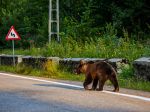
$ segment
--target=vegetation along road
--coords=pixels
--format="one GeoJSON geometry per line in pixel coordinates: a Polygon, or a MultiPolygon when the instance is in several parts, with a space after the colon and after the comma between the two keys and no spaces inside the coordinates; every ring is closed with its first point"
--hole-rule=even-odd
{"type": "Polygon", "coordinates": [[[0,73],[0,112],[55,112],[108,112],[149,112],[150,108],[150,96],[149,92],[135,91],[137,90],[120,89],[120,92],[116,93],[110,92],[113,88],[109,87],[105,87],[103,92],[97,91],[85,91],[82,86],[82,83],[78,82],[67,81],[57,80],[52,79],[54,80],[40,78],[28,77],[20,76],[8,73],[0,73]]]}

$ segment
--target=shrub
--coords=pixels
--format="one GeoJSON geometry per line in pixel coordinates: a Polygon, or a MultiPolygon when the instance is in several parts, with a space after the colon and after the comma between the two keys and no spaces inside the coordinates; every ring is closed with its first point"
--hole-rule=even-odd
{"type": "Polygon", "coordinates": [[[59,74],[58,67],[58,65],[54,62],[49,60],[43,65],[44,71],[45,69],[47,73],[51,75],[58,75],[59,74]]]}
{"type": "Polygon", "coordinates": [[[18,63],[20,64],[17,64],[15,71],[17,73],[22,74],[26,74],[26,75],[31,73],[31,72],[33,68],[31,66],[27,66],[22,63],[18,63]]]}

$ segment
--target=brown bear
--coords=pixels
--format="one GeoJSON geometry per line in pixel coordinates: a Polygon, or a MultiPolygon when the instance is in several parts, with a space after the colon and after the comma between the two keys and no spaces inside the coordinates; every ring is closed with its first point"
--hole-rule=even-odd
{"type": "Polygon", "coordinates": [[[83,84],[83,85],[86,91],[87,90],[96,90],[102,91],[103,89],[103,87],[106,81],[109,79],[112,83],[114,87],[114,92],[118,92],[119,91],[119,87],[116,75],[117,74],[114,68],[108,63],[104,61],[100,61],[96,62],[91,61],[87,62],[83,60],[81,60],[79,65],[78,66],[75,71],[77,74],[84,73],[85,75],[85,80],[83,84]],[[93,84],[91,89],[88,88],[88,86],[93,80],[93,84]],[[99,81],[99,88],[97,89],[97,85],[99,81]]]}

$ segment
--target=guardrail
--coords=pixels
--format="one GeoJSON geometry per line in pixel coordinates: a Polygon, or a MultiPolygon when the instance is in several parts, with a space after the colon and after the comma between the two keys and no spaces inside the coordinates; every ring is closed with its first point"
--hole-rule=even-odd
{"type": "Polygon", "coordinates": [[[150,57],[144,57],[140,58],[134,61],[133,64],[134,69],[135,73],[137,76],[137,77],[141,77],[145,79],[150,81],[150,57]]]}
{"type": "MultiPolygon", "coordinates": [[[[121,72],[121,70],[120,68],[129,64],[127,59],[119,58],[113,58],[109,59],[103,58],[67,58],[51,57],[47,57],[33,56],[29,56],[15,55],[15,64],[18,65],[16,64],[22,63],[28,66],[32,66],[33,68],[37,68],[42,69],[44,64],[48,61],[51,61],[56,63],[64,67],[68,68],[68,70],[73,71],[75,67],[79,64],[80,60],[85,59],[83,60],[92,61],[106,61],[112,65],[116,70],[117,72],[121,72]]],[[[135,75],[136,75],[150,81],[150,57],[143,57],[138,59],[133,62],[133,66],[135,71],[135,75]]],[[[0,55],[0,65],[13,65],[13,56],[11,55],[0,55]]]]}

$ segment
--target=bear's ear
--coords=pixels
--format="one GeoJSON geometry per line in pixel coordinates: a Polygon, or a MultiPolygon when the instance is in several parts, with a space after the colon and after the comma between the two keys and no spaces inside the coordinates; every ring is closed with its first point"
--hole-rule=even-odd
{"type": "Polygon", "coordinates": [[[86,63],[86,61],[84,60],[80,60],[80,64],[82,65],[86,63]]]}

